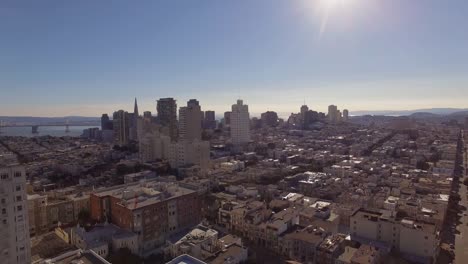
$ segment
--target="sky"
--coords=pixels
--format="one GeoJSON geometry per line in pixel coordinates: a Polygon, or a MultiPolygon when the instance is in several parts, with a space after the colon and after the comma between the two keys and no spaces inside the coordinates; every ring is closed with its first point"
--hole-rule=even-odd
{"type": "Polygon", "coordinates": [[[304,102],[312,109],[325,112],[329,104],[336,104],[340,109],[359,110],[397,110],[440,107],[468,108],[468,0],[221,0],[99,1],[91,0],[69,1],[40,1],[0,0],[0,115],[21,116],[66,116],[70,115],[97,116],[120,109],[132,111],[134,98],[138,98],[140,111],[156,111],[156,99],[173,96],[181,107],[191,98],[199,99],[203,110],[228,111],[238,98],[242,98],[253,115],[269,110],[284,113],[298,112],[304,102]]]}

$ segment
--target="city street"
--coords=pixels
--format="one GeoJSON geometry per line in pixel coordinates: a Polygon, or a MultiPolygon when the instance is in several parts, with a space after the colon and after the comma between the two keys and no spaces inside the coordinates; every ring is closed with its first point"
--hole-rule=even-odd
{"type": "MultiPolygon", "coordinates": [[[[455,257],[454,264],[463,264],[468,263],[468,213],[467,209],[468,205],[467,190],[467,186],[463,184],[463,180],[467,177],[465,168],[463,175],[460,179],[460,186],[459,193],[461,199],[459,203],[459,207],[461,210],[459,214],[460,215],[460,219],[456,228],[458,232],[455,236],[455,257]]],[[[467,160],[467,156],[465,151],[464,153],[464,162],[466,168],[467,160]]],[[[466,144],[465,147],[466,150],[466,144]]]]}

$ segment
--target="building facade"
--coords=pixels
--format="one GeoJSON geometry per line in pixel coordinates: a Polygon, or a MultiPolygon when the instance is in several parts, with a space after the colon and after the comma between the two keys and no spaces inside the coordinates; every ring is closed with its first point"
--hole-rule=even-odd
{"type": "Polygon", "coordinates": [[[13,167],[0,168],[0,202],[1,212],[0,216],[1,220],[0,225],[0,245],[1,263],[10,264],[16,263],[21,264],[30,263],[31,259],[29,225],[27,202],[25,186],[26,186],[26,175],[24,167],[18,166],[11,166],[13,167]]]}
{"type": "Polygon", "coordinates": [[[232,105],[231,120],[231,137],[233,145],[239,145],[247,143],[250,141],[250,120],[248,108],[248,105],[244,105],[242,100],[237,100],[236,104],[232,105]]]}
{"type": "Polygon", "coordinates": [[[168,133],[172,141],[176,141],[178,137],[177,124],[177,106],[176,101],[172,98],[162,98],[157,101],[157,116],[160,124],[168,128],[168,133]]]}
{"type": "Polygon", "coordinates": [[[127,112],[123,110],[119,110],[119,111],[114,112],[113,117],[114,140],[115,145],[123,146],[128,144],[130,139],[130,118],[128,112],[127,112]]]}

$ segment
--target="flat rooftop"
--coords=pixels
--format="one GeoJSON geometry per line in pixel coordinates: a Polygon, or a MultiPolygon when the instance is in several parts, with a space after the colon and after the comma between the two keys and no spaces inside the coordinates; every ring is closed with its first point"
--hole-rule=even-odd
{"type": "Polygon", "coordinates": [[[194,193],[197,191],[186,188],[180,186],[176,183],[161,182],[153,180],[143,183],[135,183],[127,184],[105,189],[94,193],[95,196],[102,197],[110,196],[118,199],[121,201],[119,204],[131,210],[137,209],[156,203],[176,197],[194,193]]]}

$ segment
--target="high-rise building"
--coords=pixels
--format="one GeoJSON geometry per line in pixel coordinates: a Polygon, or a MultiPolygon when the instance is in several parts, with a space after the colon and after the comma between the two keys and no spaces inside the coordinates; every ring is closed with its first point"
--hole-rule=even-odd
{"type": "Polygon", "coordinates": [[[231,112],[227,111],[229,112],[225,112],[224,115],[224,125],[226,126],[230,126],[231,122],[231,112]]]}
{"type": "Polygon", "coordinates": [[[130,114],[129,115],[129,123],[130,121],[129,130],[129,139],[134,141],[138,140],[137,121],[139,117],[139,112],[138,107],[137,100],[135,97],[134,106],[134,112],[130,114]]]}
{"type": "Polygon", "coordinates": [[[101,118],[101,130],[111,130],[113,129],[113,125],[112,122],[109,117],[108,114],[103,114],[101,118]]]}
{"type": "Polygon", "coordinates": [[[194,99],[192,99],[187,102],[187,106],[179,108],[179,137],[180,141],[192,142],[196,139],[201,140],[201,134],[202,130],[201,126],[202,122],[202,115],[201,108],[198,101],[194,99]]]}
{"type": "Polygon", "coordinates": [[[343,121],[345,121],[345,122],[349,120],[349,111],[346,109],[344,109],[343,112],[343,121]]]}
{"type": "Polygon", "coordinates": [[[213,111],[209,110],[205,112],[204,124],[204,128],[207,129],[215,129],[216,127],[215,111],[213,111]]]}
{"type": "Polygon", "coordinates": [[[278,125],[278,116],[276,112],[272,111],[268,111],[266,112],[261,114],[262,125],[264,126],[275,127],[278,125]]]}
{"type": "Polygon", "coordinates": [[[177,124],[177,106],[176,101],[172,98],[162,98],[157,101],[157,116],[160,124],[168,128],[169,134],[172,141],[176,141],[178,137],[177,124]]]}
{"type": "Polygon", "coordinates": [[[250,140],[250,119],[248,109],[248,105],[244,105],[242,100],[238,99],[236,104],[232,105],[231,118],[231,137],[233,145],[238,145],[248,143],[250,140]]]}
{"type": "Polygon", "coordinates": [[[1,263],[10,264],[16,263],[21,264],[31,263],[30,239],[29,228],[28,207],[25,187],[26,183],[26,175],[24,167],[17,166],[0,168],[0,204],[1,212],[0,217],[1,221],[0,226],[0,241],[1,263]]]}
{"type": "Polygon", "coordinates": [[[328,120],[332,123],[337,123],[339,120],[339,116],[338,118],[339,112],[337,106],[333,105],[330,105],[328,108],[328,120]]]}
{"type": "Polygon", "coordinates": [[[123,146],[128,144],[130,139],[129,137],[130,129],[130,125],[129,114],[123,110],[119,110],[119,111],[113,113],[113,120],[114,138],[114,142],[116,145],[123,146]]]}
{"type": "Polygon", "coordinates": [[[302,116],[304,116],[307,111],[309,111],[309,109],[307,105],[302,105],[300,109],[301,115],[302,116]]]}

